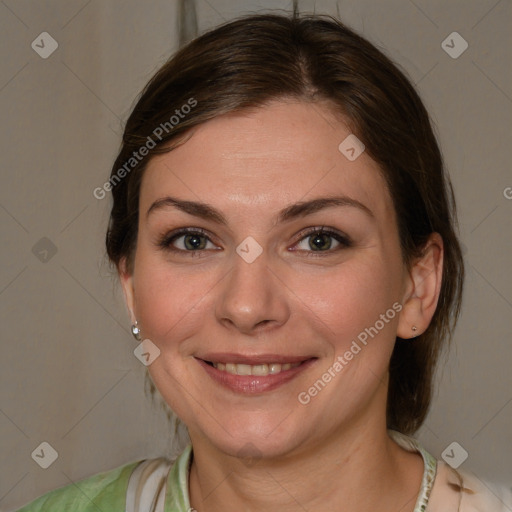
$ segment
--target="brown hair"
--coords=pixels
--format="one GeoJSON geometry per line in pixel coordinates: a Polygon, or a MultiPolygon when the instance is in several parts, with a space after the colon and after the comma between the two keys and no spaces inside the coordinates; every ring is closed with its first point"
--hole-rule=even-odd
{"type": "Polygon", "coordinates": [[[126,124],[122,146],[111,172],[113,204],[106,240],[108,256],[117,267],[125,257],[130,269],[137,238],[139,190],[144,168],[152,155],[173,149],[192,128],[220,115],[260,106],[280,98],[294,98],[306,101],[326,101],[365,145],[367,153],[379,164],[387,183],[395,207],[403,256],[407,265],[419,254],[430,233],[438,232],[444,240],[444,263],[442,285],[437,309],[427,330],[412,341],[397,340],[391,360],[387,412],[387,427],[406,433],[414,433],[425,419],[431,399],[435,366],[444,343],[450,340],[461,306],[464,270],[461,249],[455,232],[456,218],[454,195],[426,109],[410,82],[391,60],[369,42],[332,17],[315,15],[285,16],[271,14],[246,16],[227,23],[204,34],[181,49],[157,72],[144,89],[126,124]],[[134,160],[134,155],[144,146],[148,149],[146,158],[134,160]]]}

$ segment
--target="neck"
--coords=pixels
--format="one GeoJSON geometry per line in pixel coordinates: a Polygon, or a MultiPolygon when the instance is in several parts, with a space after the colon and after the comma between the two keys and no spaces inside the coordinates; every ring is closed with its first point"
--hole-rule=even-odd
{"type": "Polygon", "coordinates": [[[365,417],[351,428],[334,432],[300,454],[271,459],[263,458],[253,462],[243,461],[218,451],[202,439],[193,439],[194,453],[190,476],[191,505],[198,512],[227,512],[243,510],[262,511],[278,509],[282,512],[309,510],[349,510],[353,512],[372,510],[409,512],[413,510],[423,474],[423,462],[420,455],[406,452],[390,439],[384,425],[372,423],[365,417]]]}

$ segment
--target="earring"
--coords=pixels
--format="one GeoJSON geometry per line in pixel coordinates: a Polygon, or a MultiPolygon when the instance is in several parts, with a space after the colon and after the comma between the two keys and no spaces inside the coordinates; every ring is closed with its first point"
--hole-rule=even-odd
{"type": "Polygon", "coordinates": [[[416,331],[419,329],[415,326],[412,326],[412,331],[416,333],[416,331]]]}
{"type": "Polygon", "coordinates": [[[140,330],[140,329],[138,326],[138,322],[136,321],[134,322],[136,323],[131,326],[131,330],[132,334],[137,341],[141,341],[140,330]]]}

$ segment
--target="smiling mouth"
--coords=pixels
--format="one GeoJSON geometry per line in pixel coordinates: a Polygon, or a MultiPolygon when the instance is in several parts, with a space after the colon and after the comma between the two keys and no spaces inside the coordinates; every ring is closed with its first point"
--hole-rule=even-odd
{"type": "Polygon", "coordinates": [[[253,365],[246,364],[224,363],[219,362],[217,363],[206,361],[205,362],[220,371],[234,375],[245,376],[261,376],[274,375],[300,366],[303,362],[293,363],[268,363],[253,365]]]}
{"type": "Polygon", "coordinates": [[[216,383],[237,393],[254,396],[264,392],[272,391],[294,379],[317,361],[318,357],[307,357],[264,354],[248,356],[224,353],[226,354],[204,354],[203,358],[195,357],[197,361],[216,383]]]}

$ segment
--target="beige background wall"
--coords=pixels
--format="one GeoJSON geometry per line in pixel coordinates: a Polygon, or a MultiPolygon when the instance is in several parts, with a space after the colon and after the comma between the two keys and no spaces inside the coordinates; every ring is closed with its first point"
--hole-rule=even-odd
{"type": "MultiPolygon", "coordinates": [[[[171,434],[164,415],[149,404],[144,395],[144,368],[132,354],[135,347],[119,290],[105,265],[103,243],[110,199],[96,200],[92,191],[105,182],[119,143],[120,127],[143,84],[177,46],[176,1],[98,0],[1,0],[0,5],[0,104],[3,134],[0,138],[2,251],[0,285],[2,345],[0,399],[0,510],[11,510],[50,489],[133,460],[167,453],[171,434]],[[44,440],[58,452],[58,459],[47,469],[40,468],[30,455],[44,440]],[[44,60],[30,46],[40,33],[47,32],[59,43],[56,51],[44,60]]],[[[510,0],[426,0],[344,1],[316,1],[316,12],[336,14],[391,55],[413,79],[432,114],[457,195],[468,273],[464,309],[451,354],[440,374],[438,395],[419,439],[438,457],[451,442],[457,441],[470,455],[462,467],[481,477],[512,486],[512,301],[511,248],[512,188],[510,127],[512,115],[511,69],[512,55],[511,35],[512,7],[510,0]],[[453,31],[458,31],[470,46],[455,60],[442,49],[441,42],[453,31]]],[[[196,0],[200,31],[250,10],[291,8],[291,1],[196,0]]],[[[301,10],[312,10],[315,2],[302,1],[301,10]]]]}

